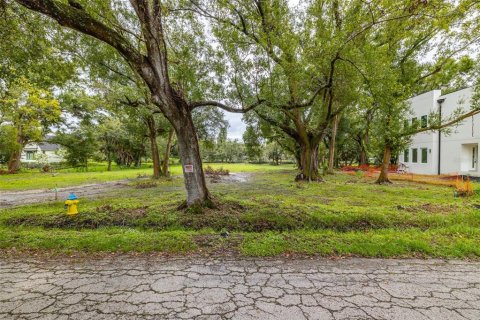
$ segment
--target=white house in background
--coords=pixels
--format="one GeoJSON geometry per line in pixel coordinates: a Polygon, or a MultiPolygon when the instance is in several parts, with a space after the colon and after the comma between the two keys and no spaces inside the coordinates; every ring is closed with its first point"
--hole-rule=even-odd
{"type": "MultiPolygon", "coordinates": [[[[419,133],[414,136],[410,145],[399,157],[399,162],[405,164],[408,172],[422,174],[456,174],[476,176],[480,176],[478,161],[480,138],[480,115],[476,114],[451,127],[449,135],[443,134],[442,130],[419,133]]],[[[473,88],[467,88],[448,94],[442,95],[441,90],[435,90],[427,92],[409,99],[414,114],[409,123],[416,122],[422,127],[426,127],[428,123],[428,117],[431,111],[436,112],[440,111],[443,117],[450,115],[460,107],[466,112],[471,111],[471,101],[473,93],[473,88]]]]}
{"type": "Polygon", "coordinates": [[[57,144],[53,144],[48,142],[43,142],[39,143],[30,143],[26,145],[22,152],[21,157],[21,163],[33,163],[37,162],[37,156],[42,154],[46,155],[46,158],[49,163],[55,163],[62,162],[64,159],[59,153],[61,146],[57,144]]]}

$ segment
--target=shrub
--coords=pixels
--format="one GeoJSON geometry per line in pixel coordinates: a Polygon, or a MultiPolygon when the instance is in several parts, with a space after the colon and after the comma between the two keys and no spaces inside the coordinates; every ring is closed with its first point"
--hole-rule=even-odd
{"type": "Polygon", "coordinates": [[[463,176],[459,179],[458,175],[457,178],[455,188],[456,188],[455,192],[455,196],[470,196],[474,194],[473,190],[473,186],[468,175],[464,181],[463,176]]]}
{"type": "Polygon", "coordinates": [[[141,189],[154,188],[158,186],[158,184],[157,182],[152,180],[147,180],[149,181],[144,181],[135,183],[135,188],[137,189],[141,189]]]}
{"type": "Polygon", "coordinates": [[[221,167],[217,169],[212,168],[211,166],[207,166],[205,169],[205,173],[208,175],[229,175],[229,170],[227,169],[223,169],[223,167],[221,167]]]}

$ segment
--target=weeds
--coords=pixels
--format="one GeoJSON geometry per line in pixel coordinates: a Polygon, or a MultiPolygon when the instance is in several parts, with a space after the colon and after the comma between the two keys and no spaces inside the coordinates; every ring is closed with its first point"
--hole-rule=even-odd
{"type": "MultiPolygon", "coordinates": [[[[307,213],[305,210],[258,206],[246,206],[234,201],[220,203],[216,203],[215,207],[190,208],[186,210],[177,210],[173,207],[161,210],[145,206],[135,207],[114,207],[110,205],[101,206],[92,211],[83,212],[73,217],[63,214],[33,214],[10,217],[4,220],[4,224],[8,226],[22,226],[69,229],[94,229],[104,227],[126,227],[162,230],[188,230],[197,231],[205,229],[210,229],[216,231],[243,232],[293,231],[298,230],[331,230],[341,232],[360,230],[364,231],[391,228],[403,229],[414,228],[425,230],[435,227],[442,227],[457,223],[467,223],[463,216],[457,216],[453,214],[458,208],[454,206],[427,204],[415,206],[396,206],[388,216],[380,213],[367,213],[339,212],[328,210],[307,213]]],[[[480,215],[473,216],[468,222],[470,226],[480,226],[480,215]]]]}
{"type": "Polygon", "coordinates": [[[460,177],[457,176],[455,187],[455,196],[458,197],[466,197],[471,196],[474,194],[473,190],[473,186],[470,180],[470,178],[468,175],[465,180],[463,177],[458,178],[460,177]]]}
{"type": "Polygon", "coordinates": [[[154,188],[158,186],[158,184],[157,182],[152,180],[147,180],[149,181],[143,181],[135,183],[134,185],[136,189],[141,189],[154,188]]]}
{"type": "Polygon", "coordinates": [[[215,169],[210,166],[207,166],[205,169],[205,173],[208,175],[221,176],[225,175],[229,175],[230,173],[228,169],[225,169],[222,167],[215,169]]]}

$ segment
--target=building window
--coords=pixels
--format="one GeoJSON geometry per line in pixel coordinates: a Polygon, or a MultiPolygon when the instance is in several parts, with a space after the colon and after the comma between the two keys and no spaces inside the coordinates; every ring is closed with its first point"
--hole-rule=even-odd
{"type": "Polygon", "coordinates": [[[421,128],[427,128],[428,123],[428,119],[427,115],[425,115],[421,117],[421,128]]]}
{"type": "Polygon", "coordinates": [[[416,148],[412,149],[412,161],[413,163],[417,163],[418,161],[418,150],[419,149],[416,148]]]}
{"type": "Polygon", "coordinates": [[[414,129],[418,127],[418,120],[415,116],[415,118],[412,118],[412,126],[414,129]]]}
{"type": "Polygon", "coordinates": [[[26,159],[29,160],[34,160],[35,154],[37,152],[33,151],[27,151],[26,154],[26,159]]]}
{"type": "Polygon", "coordinates": [[[475,170],[476,170],[477,158],[477,149],[478,148],[474,147],[472,149],[472,169],[475,170]]]}
{"type": "Polygon", "coordinates": [[[404,162],[409,162],[409,149],[405,149],[407,150],[404,150],[404,162]]]}
{"type": "Polygon", "coordinates": [[[426,148],[422,148],[421,151],[421,162],[423,163],[427,163],[428,161],[428,149],[426,148]]]}

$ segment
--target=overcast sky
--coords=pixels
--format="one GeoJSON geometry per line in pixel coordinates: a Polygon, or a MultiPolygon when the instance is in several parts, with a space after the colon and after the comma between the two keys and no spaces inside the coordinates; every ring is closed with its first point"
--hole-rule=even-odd
{"type": "Polygon", "coordinates": [[[241,141],[242,141],[242,137],[244,132],[246,128],[246,124],[242,121],[243,114],[224,112],[226,120],[228,120],[229,124],[228,132],[227,137],[228,135],[228,139],[237,139],[241,141]]]}

